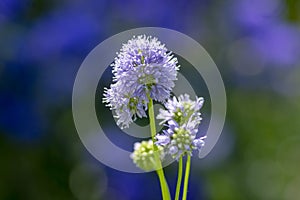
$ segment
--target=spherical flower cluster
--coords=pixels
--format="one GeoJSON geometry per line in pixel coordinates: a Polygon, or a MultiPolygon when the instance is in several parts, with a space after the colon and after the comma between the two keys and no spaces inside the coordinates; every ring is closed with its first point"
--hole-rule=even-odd
{"type": "Polygon", "coordinates": [[[113,69],[113,82],[109,89],[105,89],[103,101],[105,103],[114,110],[118,119],[117,124],[121,126],[121,128],[125,128],[136,119],[137,116],[141,118],[146,116],[147,105],[150,97],[151,98],[156,101],[164,103],[170,96],[170,92],[175,85],[174,82],[177,78],[177,71],[179,68],[177,58],[172,55],[158,39],[150,36],[141,35],[133,38],[123,45],[114,62],[112,65],[113,69]]]}
{"type": "Polygon", "coordinates": [[[143,141],[140,143],[138,142],[134,144],[134,151],[130,156],[133,161],[137,166],[145,171],[151,171],[156,169],[160,167],[156,161],[156,158],[155,156],[159,156],[157,158],[162,159],[164,155],[163,154],[163,147],[159,146],[157,146],[157,150],[154,150],[154,148],[153,141],[151,140],[147,141],[143,141]]]}
{"type": "Polygon", "coordinates": [[[157,141],[156,144],[165,148],[167,152],[173,157],[177,159],[181,156],[187,154],[192,155],[192,151],[197,149],[199,152],[204,145],[204,140],[207,136],[196,138],[196,135],[198,131],[198,127],[202,119],[200,116],[200,110],[203,104],[204,100],[202,97],[198,98],[197,96],[196,101],[191,101],[189,95],[185,94],[186,95],[180,95],[178,99],[174,97],[166,102],[165,106],[167,110],[161,109],[157,117],[159,119],[163,119],[162,123],[166,123],[167,129],[163,130],[163,134],[160,134],[156,136],[157,141]]]}

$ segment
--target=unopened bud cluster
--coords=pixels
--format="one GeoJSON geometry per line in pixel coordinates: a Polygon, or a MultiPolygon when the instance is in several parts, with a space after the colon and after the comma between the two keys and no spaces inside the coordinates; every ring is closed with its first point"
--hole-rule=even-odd
{"type": "Polygon", "coordinates": [[[151,171],[159,168],[158,164],[157,159],[162,159],[163,157],[163,147],[159,146],[156,147],[156,151],[154,148],[153,141],[151,140],[147,141],[144,141],[135,143],[134,146],[134,151],[131,155],[131,157],[133,160],[133,161],[137,166],[145,171],[151,171]]]}

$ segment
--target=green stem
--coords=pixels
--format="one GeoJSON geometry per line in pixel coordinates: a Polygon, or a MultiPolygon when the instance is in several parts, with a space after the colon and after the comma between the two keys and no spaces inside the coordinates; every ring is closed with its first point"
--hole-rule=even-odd
{"type": "Polygon", "coordinates": [[[179,159],[178,170],[178,176],[177,180],[176,191],[175,200],[179,200],[180,191],[182,178],[182,166],[183,160],[182,162],[182,157],[181,155],[179,159]]]}
{"type": "Polygon", "coordinates": [[[160,169],[156,170],[156,171],[159,178],[161,189],[163,200],[171,200],[168,187],[166,183],[166,182],[163,170],[161,169],[160,169]]]}
{"type": "Polygon", "coordinates": [[[189,177],[190,170],[191,160],[191,156],[189,155],[187,155],[186,169],[185,172],[184,184],[183,195],[182,200],[186,200],[187,194],[188,185],[189,177]]]}
{"type": "MultiPolygon", "coordinates": [[[[149,116],[150,124],[151,135],[153,143],[154,145],[155,143],[155,136],[157,132],[156,131],[155,118],[153,105],[153,101],[150,96],[151,95],[147,95],[149,100],[148,107],[149,116]]],[[[158,150],[157,146],[155,144],[153,149],[158,150]]]]}
{"type": "MultiPolygon", "coordinates": [[[[159,178],[163,200],[171,200],[170,194],[169,190],[168,185],[165,178],[163,169],[162,168],[161,162],[159,158],[160,157],[156,157],[156,160],[158,168],[156,171],[159,178]]],[[[148,107],[149,117],[150,123],[151,135],[154,147],[154,150],[157,151],[158,149],[156,145],[155,144],[155,139],[156,131],[155,120],[153,104],[153,100],[151,98],[149,94],[147,94],[149,100],[148,107]]]]}

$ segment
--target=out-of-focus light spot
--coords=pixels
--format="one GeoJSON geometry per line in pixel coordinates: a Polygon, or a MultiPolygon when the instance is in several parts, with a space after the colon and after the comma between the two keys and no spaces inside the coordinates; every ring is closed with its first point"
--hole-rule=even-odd
{"type": "Polygon", "coordinates": [[[229,64],[234,68],[236,72],[242,75],[250,76],[257,75],[263,71],[264,67],[264,59],[255,49],[253,45],[259,41],[249,38],[244,38],[234,42],[229,48],[228,51],[228,55],[227,53],[229,64]]]}
{"type": "Polygon", "coordinates": [[[102,199],[103,194],[106,192],[107,188],[107,178],[105,172],[98,165],[90,163],[86,163],[76,166],[71,172],[69,178],[69,185],[72,192],[75,197],[79,200],[97,200],[102,199]]]}

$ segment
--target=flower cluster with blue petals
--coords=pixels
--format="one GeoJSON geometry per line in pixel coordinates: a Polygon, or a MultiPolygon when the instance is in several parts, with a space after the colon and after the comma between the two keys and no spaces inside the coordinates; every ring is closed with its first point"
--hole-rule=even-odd
{"type": "Polygon", "coordinates": [[[177,159],[181,156],[187,154],[192,155],[192,150],[199,150],[199,153],[204,144],[204,140],[207,136],[196,138],[196,135],[198,131],[198,127],[202,119],[201,117],[200,110],[205,100],[201,96],[200,98],[196,97],[196,101],[191,101],[189,95],[185,94],[186,95],[179,95],[178,99],[174,96],[173,98],[168,100],[165,104],[166,110],[161,109],[156,119],[162,119],[161,123],[166,125],[168,128],[165,130],[163,130],[163,134],[158,134],[156,137],[157,140],[156,145],[163,146],[167,153],[171,155],[172,157],[177,159]]]}
{"type": "Polygon", "coordinates": [[[177,59],[172,53],[166,49],[165,45],[160,42],[157,38],[149,36],[142,35],[133,38],[123,45],[114,62],[111,66],[113,67],[113,82],[109,89],[105,88],[103,101],[110,109],[115,111],[115,117],[118,119],[116,124],[123,128],[127,128],[137,117],[141,118],[146,116],[147,105],[150,98],[156,101],[164,103],[170,96],[171,90],[175,86],[174,81],[177,80],[177,71],[179,67],[177,59]]]}

